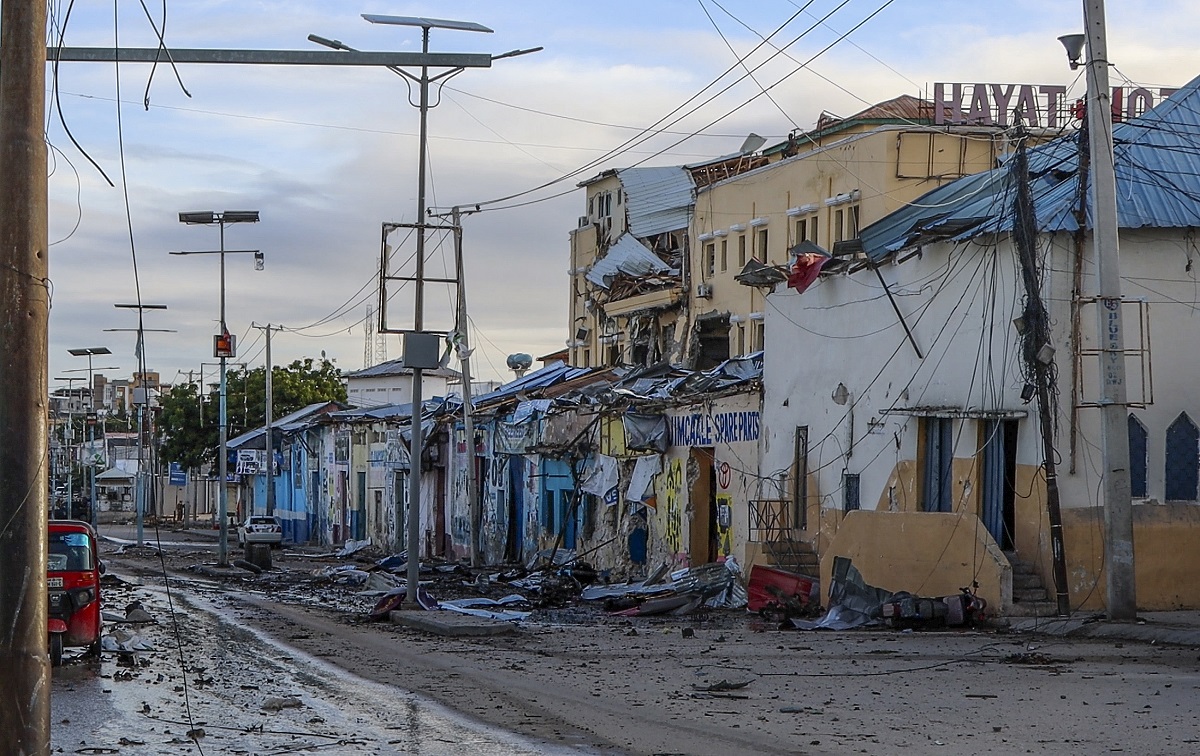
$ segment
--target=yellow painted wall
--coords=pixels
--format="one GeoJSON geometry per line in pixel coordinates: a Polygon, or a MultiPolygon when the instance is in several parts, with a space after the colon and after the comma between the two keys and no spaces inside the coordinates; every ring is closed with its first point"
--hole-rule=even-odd
{"type": "MultiPolygon", "coordinates": [[[[1133,508],[1137,606],[1145,611],[1200,608],[1200,534],[1200,508],[1193,504],[1136,504],[1133,508]]],[[[1103,515],[1100,507],[1064,509],[1063,514],[1065,547],[1072,606],[1087,610],[1104,610],[1106,589],[1103,562],[1103,515]]]]}
{"type": "Polygon", "coordinates": [[[978,518],[968,513],[889,512],[856,511],[847,513],[828,549],[821,556],[821,575],[823,599],[827,598],[834,556],[849,557],[868,584],[893,591],[905,591],[924,596],[951,595],[974,580],[979,582],[978,593],[987,600],[991,611],[1011,601],[1011,567],[978,518]]]}
{"type": "MultiPolygon", "coordinates": [[[[897,510],[889,512],[886,492],[876,510],[846,513],[831,507],[822,508],[816,520],[810,508],[810,533],[804,539],[814,543],[821,557],[821,576],[826,594],[834,556],[849,556],[870,585],[934,596],[948,594],[969,583],[975,573],[992,612],[1005,612],[1011,599],[1010,565],[978,518],[977,483],[969,496],[963,496],[963,474],[976,475],[971,459],[954,460],[957,511],[950,513],[921,513],[914,461],[901,462],[892,476],[892,484],[909,496],[896,496],[897,510]]],[[[1134,504],[1137,606],[1144,611],[1200,608],[1200,508],[1190,504],[1134,504]]],[[[1061,507],[1070,600],[1073,610],[1102,611],[1105,605],[1103,518],[1101,507],[1061,507]]],[[[1039,466],[1021,465],[1016,468],[1018,496],[1015,501],[1015,558],[1032,564],[1041,577],[1050,601],[1054,597],[1052,552],[1043,473],[1039,466]]],[[[810,488],[810,499],[819,499],[810,488]]]]}

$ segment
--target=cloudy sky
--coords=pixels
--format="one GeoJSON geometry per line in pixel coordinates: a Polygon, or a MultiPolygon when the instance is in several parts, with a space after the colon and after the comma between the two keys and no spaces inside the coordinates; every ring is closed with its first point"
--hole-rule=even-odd
{"type": "MultiPolygon", "coordinates": [[[[539,356],[562,347],[566,338],[568,234],[584,210],[583,191],[574,184],[607,168],[690,163],[735,151],[749,132],[780,140],[793,128],[810,128],[822,111],[843,115],[903,93],[919,95],[935,82],[1060,83],[1081,94],[1083,81],[1067,67],[1057,36],[1082,29],[1082,0],[1010,0],[1004,3],[919,0],[730,0],[433,2],[296,0],[178,0],[166,3],[165,43],[175,48],[320,49],[305,39],[311,32],[366,51],[420,51],[419,29],[368,24],[360,13],[427,16],[474,21],[496,30],[491,34],[434,29],[431,51],[495,53],[541,45],[545,51],[465,72],[450,81],[429,117],[429,204],[443,209],[518,195],[464,219],[468,296],[480,378],[506,379],[505,355],[519,351],[539,356]],[[760,69],[740,82],[739,57],[760,69]]],[[[167,66],[95,64],[63,63],[53,89],[76,148],[55,111],[48,115],[52,300],[50,340],[51,379],[87,365],[68,348],[105,345],[115,353],[94,363],[110,376],[134,371],[134,333],[137,317],[114,302],[168,304],[167,312],[147,312],[145,326],[176,332],[147,334],[147,363],[171,383],[190,370],[214,376],[211,342],[219,311],[219,271],[216,256],[170,256],[168,251],[217,249],[217,230],[178,223],[180,210],[258,209],[263,221],[227,229],[226,249],[261,249],[267,269],[257,272],[249,255],[227,257],[227,323],[239,340],[239,361],[263,365],[263,338],[251,323],[285,325],[272,344],[276,364],[324,352],[346,371],[363,366],[366,306],[374,301],[382,222],[415,222],[418,117],[401,78],[383,69],[180,65],[178,75],[167,66]]],[[[1189,1],[1108,2],[1113,83],[1178,87],[1199,73],[1200,12],[1189,1]]],[[[111,3],[76,3],[66,24],[65,45],[153,47],[154,33],[141,2],[118,0],[116,22],[111,3]]],[[[400,328],[412,320],[406,306],[393,305],[389,324],[400,328]]],[[[147,0],[155,24],[161,24],[162,0],[147,0]]],[[[439,248],[430,260],[435,269],[452,264],[439,248]]],[[[389,336],[388,357],[400,356],[399,336],[389,336]]],[[[56,0],[55,28],[60,29],[66,4],[56,0]]]]}

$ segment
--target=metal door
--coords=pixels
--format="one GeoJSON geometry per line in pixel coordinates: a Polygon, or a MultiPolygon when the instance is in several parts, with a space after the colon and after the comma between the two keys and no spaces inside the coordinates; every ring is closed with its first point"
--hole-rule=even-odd
{"type": "Polygon", "coordinates": [[[985,527],[1002,550],[1011,550],[1013,546],[1014,500],[1012,483],[1015,470],[1015,450],[1016,422],[989,420],[983,426],[982,461],[982,517],[985,527]]]}
{"type": "Polygon", "coordinates": [[[929,417],[925,421],[925,462],[923,496],[924,510],[930,512],[951,512],[953,508],[952,504],[951,471],[953,451],[952,421],[948,418],[929,417]]]}

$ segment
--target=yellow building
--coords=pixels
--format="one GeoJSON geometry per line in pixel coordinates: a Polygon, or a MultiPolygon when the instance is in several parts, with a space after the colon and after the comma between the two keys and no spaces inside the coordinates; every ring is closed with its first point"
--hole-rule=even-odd
{"type": "Polygon", "coordinates": [[[662,362],[700,369],[763,349],[765,292],[784,279],[795,246],[807,240],[845,262],[856,259],[858,228],[880,219],[939,184],[993,167],[1009,146],[1003,129],[995,126],[934,125],[931,102],[903,95],[843,119],[824,113],[813,129],[762,150],[750,150],[690,166],[611,169],[578,185],[586,191],[586,211],[571,234],[569,363],[576,366],[647,366],[662,362]],[[736,276],[762,266],[775,269],[755,279],[762,287],[741,285],[736,276]]]}
{"type": "Polygon", "coordinates": [[[726,358],[763,350],[765,294],[785,278],[794,247],[806,241],[833,255],[837,264],[826,270],[862,264],[858,230],[946,182],[991,168],[1009,146],[1002,128],[979,126],[933,126],[932,104],[904,95],[843,119],[823,114],[814,129],[761,152],[765,165],[698,188],[690,235],[689,321],[696,338],[687,363],[702,368],[726,358]],[[764,273],[759,263],[775,269],[764,273]]]}

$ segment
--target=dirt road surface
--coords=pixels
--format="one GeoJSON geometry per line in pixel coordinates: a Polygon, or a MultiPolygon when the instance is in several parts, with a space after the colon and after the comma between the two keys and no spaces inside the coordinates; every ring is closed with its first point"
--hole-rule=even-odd
{"type": "MultiPolygon", "coordinates": [[[[247,723],[260,717],[264,698],[296,696],[305,708],[282,710],[264,721],[263,731],[323,732],[346,742],[293,740],[319,753],[435,753],[444,740],[473,737],[481,744],[449,751],[490,753],[775,754],[933,753],[1060,754],[1111,752],[1179,754],[1200,753],[1200,724],[1195,716],[1200,669],[1198,650],[1134,644],[1056,641],[989,630],[904,633],[886,630],[821,633],[784,632],[744,612],[720,611],[692,618],[619,618],[582,604],[535,612],[514,636],[449,639],[362,619],[373,599],[356,595],[356,589],[312,581],[312,570],[329,560],[281,554],[271,574],[212,580],[175,571],[174,585],[192,635],[183,645],[188,676],[228,690],[223,706],[244,712],[230,736],[218,740],[209,724],[205,753],[283,753],[287,743],[241,744],[247,723]],[[273,640],[272,653],[238,651],[259,635],[273,640]],[[429,712],[429,723],[409,733],[405,719],[411,711],[429,712]],[[429,700],[469,718],[458,721],[429,700]]],[[[185,720],[179,699],[180,662],[160,653],[149,672],[165,674],[166,695],[148,704],[172,735],[186,742],[185,720]]],[[[118,571],[133,574],[150,586],[162,583],[156,559],[130,554],[110,559],[118,571]]],[[[175,551],[165,561],[177,571],[204,555],[175,551]]],[[[127,694],[104,702],[115,711],[138,703],[127,694]]],[[[192,720],[220,721],[211,708],[192,720]]]]}

